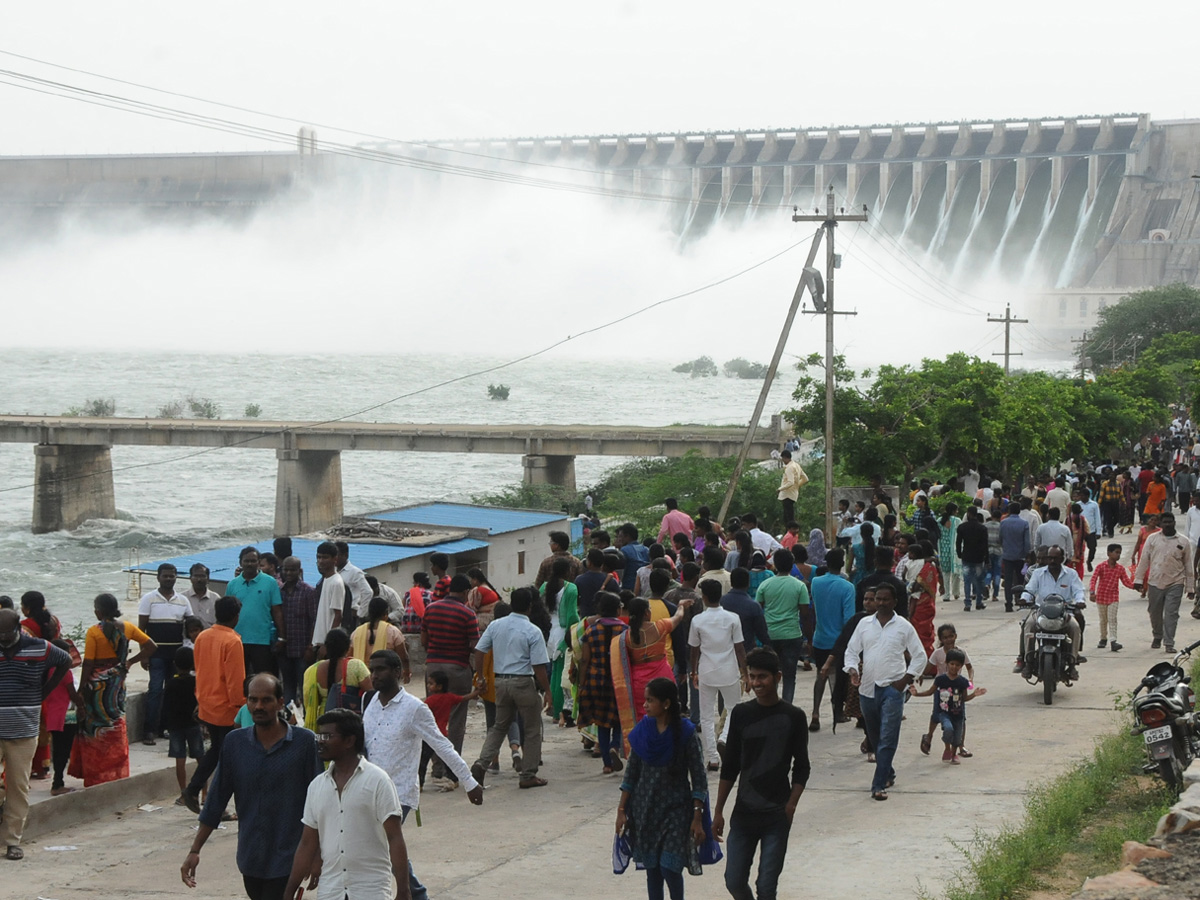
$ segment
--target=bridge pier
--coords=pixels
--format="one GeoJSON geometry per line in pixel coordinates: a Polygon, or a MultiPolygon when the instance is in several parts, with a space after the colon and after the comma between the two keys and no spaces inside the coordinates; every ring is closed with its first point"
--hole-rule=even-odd
{"type": "Polygon", "coordinates": [[[32,530],[35,534],[74,529],[90,518],[115,518],[116,510],[110,445],[65,445],[39,444],[34,446],[35,458],[35,485],[32,530]]]}
{"type": "Polygon", "coordinates": [[[575,456],[534,455],[524,455],[522,459],[524,469],[523,482],[526,486],[552,485],[566,488],[572,492],[576,490],[575,456]]]}
{"type": "Polygon", "coordinates": [[[278,449],[276,453],[278,462],[274,536],[290,536],[319,530],[341,521],[343,514],[343,497],[340,458],[340,451],[278,449]]]}

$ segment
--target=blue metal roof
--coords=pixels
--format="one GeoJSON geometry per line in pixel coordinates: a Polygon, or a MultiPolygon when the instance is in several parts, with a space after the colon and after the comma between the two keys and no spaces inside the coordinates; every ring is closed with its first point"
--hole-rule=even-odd
{"type": "MultiPolygon", "coordinates": [[[[424,546],[406,546],[366,543],[349,543],[350,561],[364,570],[436,552],[453,554],[486,548],[488,543],[471,538],[424,546]]],[[[227,581],[232,579],[238,563],[239,551],[246,546],[253,546],[260,552],[273,552],[273,541],[268,540],[249,545],[243,544],[145,563],[125,570],[154,573],[161,563],[174,564],[181,575],[185,576],[192,565],[198,562],[208,567],[212,581],[227,581]]],[[[293,554],[301,560],[305,567],[305,577],[311,584],[317,577],[315,565],[316,551],[319,541],[292,538],[293,554]]]]}
{"type": "Polygon", "coordinates": [[[431,503],[418,506],[371,514],[370,519],[432,525],[442,527],[475,528],[486,528],[490,536],[563,521],[567,517],[561,513],[506,509],[465,504],[431,503]]]}

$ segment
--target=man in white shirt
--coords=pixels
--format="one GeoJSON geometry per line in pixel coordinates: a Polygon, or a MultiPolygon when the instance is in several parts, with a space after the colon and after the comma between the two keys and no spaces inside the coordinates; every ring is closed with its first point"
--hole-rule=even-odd
{"type": "Polygon", "coordinates": [[[1020,518],[1025,521],[1029,528],[1031,546],[1035,551],[1037,546],[1036,541],[1037,530],[1042,524],[1042,520],[1040,514],[1032,508],[1032,501],[1029,497],[1022,496],[1020,503],[1020,518]]]}
{"type": "Polygon", "coordinates": [[[756,515],[747,513],[741,517],[742,526],[749,532],[753,547],[763,552],[765,556],[770,557],[777,549],[781,549],[782,545],[771,535],[759,529],[756,515]]]}
{"type": "MultiPolygon", "coordinates": [[[[426,743],[463,784],[471,804],[482,805],[484,789],[472,776],[464,760],[458,755],[449,739],[440,732],[430,707],[404,690],[401,684],[402,662],[393,650],[382,650],[371,654],[370,661],[372,684],[376,692],[364,710],[363,719],[366,749],[370,759],[390,776],[401,804],[403,822],[411,810],[420,806],[418,770],[422,752],[422,742],[426,743]]],[[[427,890],[414,874],[410,859],[408,865],[408,881],[412,900],[427,900],[427,890]]]]}
{"type": "Polygon", "coordinates": [[[202,563],[194,563],[189,570],[190,587],[181,594],[187,599],[191,608],[191,614],[200,619],[206,628],[212,627],[216,623],[214,603],[220,597],[218,593],[208,588],[210,570],[202,563]]]}
{"type": "Polygon", "coordinates": [[[917,676],[923,673],[927,660],[924,648],[914,628],[907,620],[895,615],[896,593],[890,584],[881,583],[876,586],[877,613],[859,622],[848,644],[843,662],[852,684],[858,687],[865,728],[876,755],[876,766],[871,788],[873,800],[887,800],[887,790],[895,781],[895,772],[892,763],[899,740],[905,693],[917,676]],[[905,653],[911,659],[906,665],[905,653]]]}
{"type": "Polygon", "coordinates": [[[1071,497],[1069,492],[1065,490],[1061,483],[1065,480],[1064,476],[1060,475],[1053,488],[1046,494],[1046,502],[1050,508],[1059,510],[1060,515],[1059,518],[1065,520],[1071,504],[1071,497]]]}
{"type": "MultiPolygon", "coordinates": [[[[719,743],[723,744],[726,734],[723,730],[719,742],[715,732],[716,705],[718,695],[722,696],[726,710],[732,709],[740,700],[746,672],[741,622],[737,615],[720,607],[721,591],[718,581],[701,577],[699,587],[704,600],[704,609],[692,619],[688,637],[692,683],[699,691],[700,714],[704,748],[710,772],[720,768],[719,743]]],[[[730,725],[726,716],[725,729],[730,725]]]]}
{"type": "Polygon", "coordinates": [[[319,717],[317,739],[321,759],[332,764],[309,784],[302,819],[304,827],[284,894],[285,900],[294,900],[303,880],[319,874],[316,900],[343,900],[347,897],[410,900],[407,851],[401,828],[403,812],[395,787],[386,771],[363,758],[364,738],[362,718],[348,709],[335,709],[319,717]]]}
{"type": "Polygon", "coordinates": [[[781,501],[783,506],[783,520],[785,524],[795,520],[795,505],[799,495],[799,489],[808,483],[808,477],[799,464],[792,459],[792,452],[786,448],[780,456],[783,463],[783,473],[777,495],[777,499],[781,501]]]}
{"type": "Polygon", "coordinates": [[[1048,520],[1038,527],[1034,540],[1035,550],[1055,546],[1061,547],[1068,562],[1073,559],[1074,541],[1070,529],[1060,521],[1060,513],[1058,507],[1051,507],[1048,514],[1048,520]]]}
{"type": "MultiPolygon", "coordinates": [[[[335,545],[337,549],[337,569],[345,585],[350,591],[352,599],[352,608],[358,622],[366,620],[370,601],[374,595],[374,591],[366,580],[366,576],[362,569],[349,562],[349,544],[344,541],[336,541],[335,545]]],[[[348,625],[346,630],[351,630],[348,625]]]]}
{"type": "Polygon", "coordinates": [[[316,561],[318,572],[322,576],[316,587],[319,595],[318,605],[312,640],[314,651],[325,643],[325,638],[329,631],[341,625],[345,594],[345,585],[336,567],[337,549],[334,543],[326,541],[321,543],[316,549],[316,561]]]}
{"type": "Polygon", "coordinates": [[[146,745],[154,745],[156,735],[160,733],[160,720],[166,680],[173,670],[174,654],[183,644],[183,618],[191,613],[190,602],[175,590],[177,571],[173,564],[163,562],[157,569],[158,588],[141,596],[138,607],[138,627],[154,641],[158,648],[148,662],[149,676],[142,741],[146,745]]]}
{"type": "Polygon", "coordinates": [[[1186,513],[1186,528],[1188,537],[1192,544],[1194,550],[1200,539],[1200,490],[1193,493],[1190,504],[1186,513]]]}

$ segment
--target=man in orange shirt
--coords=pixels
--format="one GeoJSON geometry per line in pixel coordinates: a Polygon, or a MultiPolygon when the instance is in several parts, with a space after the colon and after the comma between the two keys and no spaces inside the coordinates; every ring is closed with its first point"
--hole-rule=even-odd
{"type": "Polygon", "coordinates": [[[241,638],[234,629],[238,621],[241,605],[236,597],[224,596],[214,603],[216,625],[198,634],[194,646],[196,681],[196,694],[200,718],[208,727],[211,745],[199,763],[192,779],[179,798],[192,812],[200,814],[199,796],[202,789],[217,766],[224,738],[234,727],[236,715],[244,703],[244,656],[241,638]]]}

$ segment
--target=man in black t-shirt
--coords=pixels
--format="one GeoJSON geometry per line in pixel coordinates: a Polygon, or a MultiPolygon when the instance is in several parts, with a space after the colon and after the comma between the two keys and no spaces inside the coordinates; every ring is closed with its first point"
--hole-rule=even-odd
{"type": "Polygon", "coordinates": [[[779,689],[782,677],[778,656],[768,648],[757,648],[746,655],[747,680],[756,699],[736,705],[731,711],[712,832],[719,838],[724,832],[724,808],[735,781],[742,775],[730,823],[730,832],[726,842],[725,884],[734,900],[776,900],[778,880],[783,868],[790,829],[797,805],[810,773],[807,745],[807,719],[803,711],[780,698],[779,689]],[[761,844],[758,874],[753,892],[748,884],[755,850],[761,844]]]}

